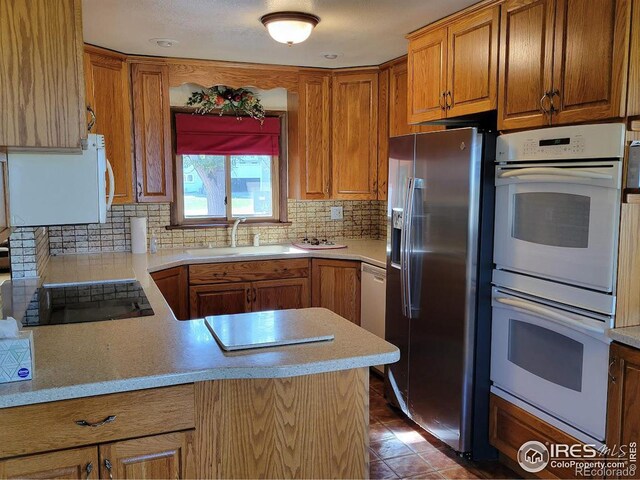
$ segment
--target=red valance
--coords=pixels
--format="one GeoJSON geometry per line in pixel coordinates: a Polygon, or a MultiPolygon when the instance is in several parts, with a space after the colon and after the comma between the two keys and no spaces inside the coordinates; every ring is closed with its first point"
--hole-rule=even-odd
{"type": "Polygon", "coordinates": [[[235,117],[229,116],[208,115],[176,114],[176,142],[177,154],[243,155],[279,155],[280,119],[275,117],[267,117],[262,124],[257,120],[245,116],[239,120],[235,117]]]}

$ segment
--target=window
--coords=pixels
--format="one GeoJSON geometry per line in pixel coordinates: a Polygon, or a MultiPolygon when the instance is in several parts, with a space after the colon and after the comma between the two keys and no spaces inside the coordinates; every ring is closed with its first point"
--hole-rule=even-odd
{"type": "Polygon", "coordinates": [[[204,221],[229,220],[240,217],[251,219],[276,220],[278,209],[277,183],[278,173],[278,157],[269,155],[222,155],[186,154],[181,156],[182,170],[182,187],[183,223],[192,223],[204,221]]]}
{"type": "Polygon", "coordinates": [[[173,209],[173,225],[197,225],[226,224],[237,218],[245,218],[249,221],[264,222],[286,221],[286,195],[286,172],[281,164],[280,151],[287,151],[280,147],[281,117],[268,117],[263,124],[252,119],[239,120],[234,117],[221,117],[217,115],[194,115],[178,113],[175,117],[176,133],[176,199],[173,209]]]}

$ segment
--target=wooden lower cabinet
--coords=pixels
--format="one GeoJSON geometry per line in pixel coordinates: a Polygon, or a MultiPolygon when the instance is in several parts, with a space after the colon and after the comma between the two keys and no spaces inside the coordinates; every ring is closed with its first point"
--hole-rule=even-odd
{"type": "MultiPolygon", "coordinates": [[[[523,444],[529,441],[535,440],[544,444],[559,443],[572,445],[583,443],[517,406],[491,393],[490,404],[489,432],[491,445],[497,448],[510,467],[527,477],[531,478],[532,474],[526,474],[518,465],[518,451],[523,444]]],[[[569,468],[554,468],[549,466],[535,475],[541,478],[559,478],[563,479],[576,478],[576,472],[569,468]]]]}
{"type": "Polygon", "coordinates": [[[313,307],[324,307],[338,314],[356,324],[360,325],[360,300],[361,276],[360,272],[361,262],[356,261],[340,260],[312,259],[312,288],[311,303],[313,307]]]}
{"type": "Polygon", "coordinates": [[[100,465],[100,478],[131,479],[174,479],[195,478],[196,462],[193,449],[193,431],[185,431],[153,436],[99,445],[100,465]]]}
{"type": "Polygon", "coordinates": [[[252,301],[252,311],[261,311],[306,308],[310,306],[310,301],[309,280],[306,278],[297,278],[299,279],[278,280],[255,282],[252,285],[253,292],[252,301]]]}
{"type": "Polygon", "coordinates": [[[189,319],[188,272],[186,266],[167,269],[152,273],[151,276],[169,305],[169,306],[178,320],[185,320],[189,319]]]}
{"type": "Polygon", "coordinates": [[[0,478],[5,479],[35,478],[40,479],[97,479],[99,474],[98,449],[95,445],[90,447],[77,448],[48,453],[32,455],[4,460],[0,460],[0,478]]]}
{"type": "Polygon", "coordinates": [[[198,285],[189,287],[190,309],[190,315],[192,319],[204,317],[210,315],[232,314],[243,313],[251,311],[251,283],[247,282],[237,282],[228,284],[198,285]]]}
{"type": "MultiPolygon", "coordinates": [[[[610,350],[610,363],[608,393],[607,426],[606,439],[609,446],[627,446],[635,442],[636,446],[640,440],[640,411],[638,407],[640,399],[640,350],[616,343],[612,343],[610,350]]],[[[634,478],[640,478],[640,471],[636,471],[634,478]]]]}

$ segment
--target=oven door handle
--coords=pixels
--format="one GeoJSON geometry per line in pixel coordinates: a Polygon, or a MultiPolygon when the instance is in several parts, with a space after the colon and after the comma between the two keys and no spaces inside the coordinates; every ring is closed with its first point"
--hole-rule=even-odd
{"type": "Polygon", "coordinates": [[[600,328],[591,325],[585,324],[570,317],[553,310],[540,306],[531,303],[523,300],[505,297],[494,297],[494,300],[499,303],[519,308],[539,315],[543,315],[546,318],[553,321],[558,324],[564,325],[573,329],[589,332],[600,335],[600,336],[605,335],[605,328],[600,328]]]}
{"type": "Polygon", "coordinates": [[[530,168],[524,168],[502,171],[498,175],[499,178],[507,178],[534,175],[552,175],[560,177],[585,178],[599,180],[612,180],[614,175],[590,171],[591,170],[566,169],[554,167],[532,167],[530,168]]]}

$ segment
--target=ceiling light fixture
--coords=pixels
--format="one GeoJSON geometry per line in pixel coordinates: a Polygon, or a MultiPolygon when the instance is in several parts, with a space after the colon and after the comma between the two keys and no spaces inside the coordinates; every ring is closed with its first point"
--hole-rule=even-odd
{"type": "Polygon", "coordinates": [[[271,37],[278,42],[290,45],[300,43],[306,40],[310,35],[313,29],[319,22],[320,18],[311,14],[299,12],[274,12],[261,17],[260,21],[267,29],[271,37]]]}
{"type": "Polygon", "coordinates": [[[175,40],[167,38],[153,38],[149,40],[149,41],[161,47],[168,48],[173,46],[179,43],[177,40],[175,40]]]}

